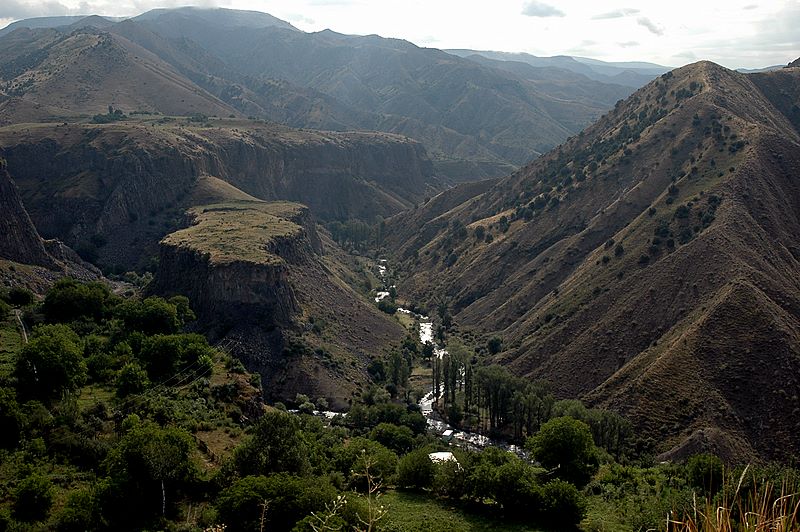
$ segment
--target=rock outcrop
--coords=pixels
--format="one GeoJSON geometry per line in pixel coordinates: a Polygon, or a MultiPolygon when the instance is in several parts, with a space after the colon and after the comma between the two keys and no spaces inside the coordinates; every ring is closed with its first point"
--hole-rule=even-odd
{"type": "Polygon", "coordinates": [[[196,207],[188,211],[189,226],[162,239],[158,271],[149,290],[161,294],[183,294],[188,296],[198,316],[198,325],[211,339],[239,358],[249,370],[261,374],[266,397],[275,400],[292,400],[297,392],[325,398],[334,406],[343,407],[369,381],[365,370],[372,355],[383,352],[403,337],[404,331],[399,325],[353,291],[334,271],[342,267],[333,256],[328,256],[307,207],[294,203],[242,200],[196,207]]]}

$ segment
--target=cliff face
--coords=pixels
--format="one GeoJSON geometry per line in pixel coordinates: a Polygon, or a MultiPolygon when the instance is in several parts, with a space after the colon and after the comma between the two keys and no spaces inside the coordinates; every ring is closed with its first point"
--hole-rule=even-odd
{"type": "Polygon", "coordinates": [[[255,199],[214,204],[189,209],[190,225],[162,239],[159,268],[150,289],[158,294],[187,294],[198,316],[200,328],[242,361],[249,370],[260,373],[266,396],[274,400],[293,399],[298,391],[316,397],[326,397],[332,405],[342,408],[369,379],[364,371],[372,354],[385,351],[391,343],[401,340],[404,330],[346,286],[330,266],[335,258],[328,256],[307,207],[289,202],[265,203],[255,199]]]}
{"type": "Polygon", "coordinates": [[[46,238],[59,238],[83,252],[98,257],[101,264],[127,267],[140,266],[158,253],[157,243],[163,236],[178,227],[184,209],[191,206],[191,195],[201,176],[214,176],[261,200],[287,199],[306,203],[319,220],[373,219],[376,215],[389,216],[423,199],[433,188],[432,166],[420,144],[400,137],[382,134],[313,132],[233,120],[217,128],[138,122],[106,125],[14,126],[0,129],[0,141],[35,225],[46,238]]]}
{"type": "Polygon", "coordinates": [[[432,166],[420,144],[386,134],[312,132],[233,120],[222,123],[220,128],[178,125],[150,121],[103,125],[15,126],[0,129],[0,141],[35,225],[46,238],[59,238],[107,266],[137,267],[158,254],[158,240],[178,227],[184,209],[191,206],[191,196],[201,176],[214,176],[259,199],[269,200],[286,199],[307,203],[317,219],[326,220],[359,218],[371,221],[377,216],[389,216],[423,199],[433,188],[432,166]]]}
{"type": "Polygon", "coordinates": [[[97,269],[83,262],[75,252],[58,240],[43,240],[36,230],[22,202],[15,185],[7,170],[5,158],[0,157],[0,282],[9,285],[24,285],[36,291],[42,291],[55,280],[66,275],[82,279],[95,279],[100,276],[97,269]]]}
{"type": "Polygon", "coordinates": [[[0,257],[20,263],[31,264],[47,267],[55,267],[55,261],[48,253],[43,243],[23,206],[13,181],[7,171],[5,160],[0,159],[0,213],[0,257]]]}

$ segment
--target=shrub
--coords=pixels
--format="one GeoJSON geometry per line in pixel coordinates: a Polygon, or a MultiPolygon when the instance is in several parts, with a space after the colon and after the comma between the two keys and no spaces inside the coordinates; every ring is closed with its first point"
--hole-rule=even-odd
{"type": "Polygon", "coordinates": [[[53,503],[54,493],[53,485],[49,479],[37,473],[35,473],[21,481],[13,491],[13,515],[15,519],[25,522],[34,522],[44,520],[47,516],[53,503]]]}
{"type": "Polygon", "coordinates": [[[404,453],[409,451],[413,445],[414,441],[414,435],[410,428],[389,423],[380,423],[370,432],[370,439],[376,441],[398,453],[404,453]]]}
{"type": "Polygon", "coordinates": [[[138,364],[133,362],[127,364],[121,369],[116,381],[116,393],[118,397],[123,398],[132,394],[138,394],[142,392],[148,387],[149,383],[146,371],[138,364]]]}
{"type": "Polygon", "coordinates": [[[587,504],[585,499],[574,485],[562,480],[553,480],[544,485],[541,490],[540,508],[543,517],[546,521],[562,525],[567,523],[576,524],[580,522],[586,514],[587,504]]]}
{"type": "Polygon", "coordinates": [[[690,457],[687,462],[686,467],[687,482],[692,486],[701,490],[706,496],[712,496],[718,492],[723,483],[724,466],[722,462],[718,457],[708,454],[703,454],[690,457]]]}
{"type": "Polygon", "coordinates": [[[294,477],[284,473],[280,473],[269,477],[259,476],[249,476],[237,481],[221,492],[217,500],[217,507],[220,519],[233,530],[259,530],[262,512],[264,516],[264,530],[291,530],[296,523],[312,512],[320,512],[335,499],[336,491],[329,483],[318,478],[304,478],[294,477]],[[262,506],[268,504],[265,513],[262,506]]]}
{"type": "Polygon", "coordinates": [[[69,322],[82,318],[86,318],[98,321],[109,315],[111,308],[116,304],[117,299],[110,291],[107,286],[99,282],[81,283],[73,279],[65,278],[57,282],[46,294],[42,308],[47,320],[51,322],[69,322]]]}
{"type": "Polygon", "coordinates": [[[16,362],[15,373],[19,382],[18,389],[33,397],[44,399],[51,399],[60,396],[63,391],[74,390],[83,384],[87,375],[79,336],[66,325],[46,325],[37,327],[30,342],[23,347],[16,362]]]}
{"type": "Polygon", "coordinates": [[[32,291],[20,286],[16,286],[9,289],[7,302],[12,305],[22,307],[32,304],[36,300],[32,291]]]}

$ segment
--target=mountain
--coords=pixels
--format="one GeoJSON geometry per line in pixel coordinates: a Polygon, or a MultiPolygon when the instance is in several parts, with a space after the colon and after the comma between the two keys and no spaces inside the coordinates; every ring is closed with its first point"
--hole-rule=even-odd
{"type": "Polygon", "coordinates": [[[188,225],[168,235],[160,242],[160,258],[154,281],[149,288],[151,292],[168,295],[183,294],[189,297],[204,331],[216,342],[245,363],[249,370],[260,373],[266,397],[271,400],[293,401],[297,393],[327,398],[334,409],[346,408],[369,384],[366,370],[372,358],[387,351],[404,337],[405,329],[348,286],[346,276],[347,267],[335,245],[317,230],[308,208],[300,204],[285,202],[265,202],[246,196],[232,187],[216,188],[215,197],[206,197],[210,203],[190,208],[188,225]]]}
{"type": "Polygon", "coordinates": [[[656,77],[668,71],[668,67],[646,62],[606,62],[588,58],[567,56],[540,57],[525,53],[516,53],[489,51],[480,51],[465,49],[447,49],[446,52],[462,57],[469,58],[476,56],[496,61],[515,63],[523,63],[536,68],[555,68],[583,75],[595,81],[622,85],[636,89],[644,85],[656,77]]]}
{"type": "MultiPolygon", "coordinates": [[[[186,11],[169,10],[130,20],[194,55],[201,53],[217,58],[229,71],[224,75],[219,68],[205,74],[215,79],[205,86],[200,76],[193,77],[198,83],[243,112],[300,127],[324,127],[334,129],[371,129],[406,135],[422,142],[433,156],[440,171],[457,178],[499,176],[538,155],[590,123],[631,90],[614,84],[601,91],[590,91],[578,102],[549,93],[510,73],[487,68],[437,50],[420,48],[406,41],[369,36],[342,35],[329,30],[310,34],[283,27],[247,28],[204,16],[202,10],[186,11]],[[212,90],[218,78],[224,78],[235,83],[212,90]]],[[[130,24],[121,24],[119,31],[135,40],[130,24]]],[[[179,70],[188,63],[172,55],[173,66],[179,70]]]]}
{"type": "MultiPolygon", "coordinates": [[[[186,114],[199,113],[224,116],[236,114],[235,110],[194,84],[151,53],[123,37],[92,28],[83,28],[66,33],[53,29],[30,30],[21,28],[0,38],[0,77],[5,95],[39,105],[66,115],[105,113],[110,105],[130,111],[155,112],[166,114],[186,114]]],[[[20,121],[19,117],[13,115],[6,118],[6,123],[20,121]]]]}
{"type": "Polygon", "coordinates": [[[800,131],[792,113],[800,101],[800,74],[796,68],[746,76],[703,61],[663,75],[635,93],[592,126],[523,169],[457,202],[458,187],[387,223],[385,247],[396,251],[409,275],[399,288],[422,302],[447,301],[461,331],[502,337],[504,349],[493,359],[522,376],[547,379],[560,397],[575,397],[625,414],[665,459],[706,448],[737,462],[753,458],[787,458],[800,449],[797,394],[800,365],[800,217],[800,131]],[[426,212],[446,204],[447,212],[426,212]]]}

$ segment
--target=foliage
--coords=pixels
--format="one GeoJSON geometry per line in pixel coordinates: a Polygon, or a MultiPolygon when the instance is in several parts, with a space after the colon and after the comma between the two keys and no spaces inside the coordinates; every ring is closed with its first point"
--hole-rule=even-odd
{"type": "Polygon", "coordinates": [[[46,400],[57,398],[64,392],[77,389],[86,379],[86,368],[78,335],[65,325],[44,325],[35,327],[31,341],[24,346],[17,359],[15,373],[19,382],[19,388],[26,396],[46,400]]]}
{"type": "Polygon", "coordinates": [[[414,435],[410,428],[406,426],[400,426],[389,423],[380,423],[370,432],[370,439],[376,441],[398,453],[406,453],[411,449],[414,443],[414,435]]]}
{"type": "Polygon", "coordinates": [[[302,436],[298,419],[290,414],[281,412],[267,412],[251,428],[250,435],[240,446],[235,449],[233,456],[233,465],[240,475],[263,475],[279,472],[302,474],[308,470],[309,465],[305,443],[302,436]]]}
{"type": "MultiPolygon", "coordinates": [[[[179,319],[178,306],[159,297],[151,296],[141,301],[131,300],[126,301],[118,306],[115,311],[115,315],[123,321],[127,329],[141,332],[148,335],[163,334],[174,334],[185,324],[179,319]]],[[[186,316],[186,311],[183,307],[183,301],[181,301],[182,317],[186,316]]]]}
{"type": "Polygon", "coordinates": [[[429,451],[426,449],[418,449],[408,453],[399,460],[397,474],[397,485],[402,487],[418,489],[428,488],[432,486],[436,472],[436,467],[429,456],[429,451]]]}
{"type": "Polygon", "coordinates": [[[33,292],[21,286],[14,286],[7,292],[6,302],[14,306],[21,307],[31,305],[36,300],[33,292]]]}
{"type": "Polygon", "coordinates": [[[13,492],[14,505],[13,506],[13,515],[15,519],[26,522],[34,522],[44,520],[47,516],[53,503],[54,493],[54,489],[50,480],[46,477],[38,473],[34,473],[20,482],[13,492]]]}
{"type": "Polygon", "coordinates": [[[107,286],[101,282],[82,283],[70,278],[65,278],[58,281],[46,294],[42,307],[42,311],[49,322],[60,323],[71,322],[82,318],[86,318],[98,321],[110,315],[111,310],[118,302],[118,298],[112,294],[107,286]]]}
{"type": "Polygon", "coordinates": [[[568,417],[558,417],[551,420],[542,425],[538,433],[526,442],[526,447],[543,466],[549,469],[553,469],[557,477],[574,483],[579,486],[585,485],[597,468],[597,455],[590,428],[584,422],[568,417]]]}
{"type": "Polygon", "coordinates": [[[717,493],[722,486],[723,482],[724,465],[718,457],[708,454],[702,454],[690,457],[686,465],[687,480],[690,485],[700,490],[705,495],[711,497],[717,493]]]}
{"type": "Polygon", "coordinates": [[[248,476],[238,480],[220,493],[216,503],[220,518],[232,531],[265,529],[272,530],[290,530],[296,522],[313,512],[321,511],[335,499],[336,492],[330,484],[317,478],[302,478],[283,473],[268,476],[248,476]]]}
{"type": "Polygon", "coordinates": [[[138,394],[142,392],[148,387],[149,383],[146,372],[138,363],[132,362],[125,365],[120,371],[116,381],[116,392],[118,397],[123,398],[133,394],[138,394]]]}

